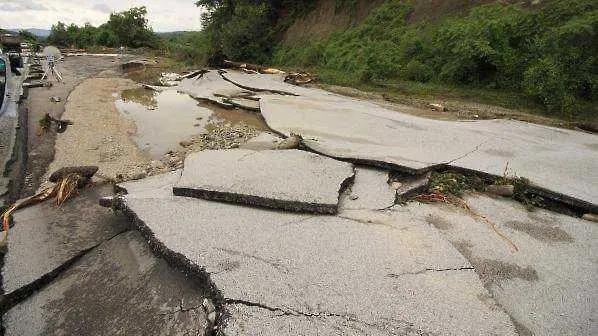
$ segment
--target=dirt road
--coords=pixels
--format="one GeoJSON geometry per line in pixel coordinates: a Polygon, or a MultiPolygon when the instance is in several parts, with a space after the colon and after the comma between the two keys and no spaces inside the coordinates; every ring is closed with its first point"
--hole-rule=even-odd
{"type": "Polygon", "coordinates": [[[65,105],[70,92],[79,84],[87,78],[94,76],[107,69],[117,69],[117,59],[109,57],[67,57],[58,64],[58,70],[62,73],[63,81],[50,87],[29,89],[27,98],[22,106],[22,111],[27,112],[27,137],[28,157],[23,167],[25,167],[23,187],[15,186],[18,191],[17,197],[22,197],[33,194],[40,185],[47,168],[54,157],[54,144],[57,134],[54,127],[38,136],[39,121],[47,112],[59,119],[64,112],[65,105]],[[59,97],[61,101],[55,103],[50,101],[50,97],[59,97]]]}

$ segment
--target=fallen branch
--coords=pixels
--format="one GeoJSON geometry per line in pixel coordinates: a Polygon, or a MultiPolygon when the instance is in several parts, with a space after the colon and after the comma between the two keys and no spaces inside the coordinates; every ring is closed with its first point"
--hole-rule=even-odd
{"type": "Polygon", "coordinates": [[[236,68],[244,70],[247,70],[251,72],[256,72],[264,74],[285,74],[285,72],[281,70],[275,68],[271,68],[253,64],[247,63],[237,62],[225,60],[223,62],[225,66],[232,68],[236,68]]]}
{"type": "Polygon", "coordinates": [[[44,117],[43,117],[38,121],[39,125],[39,130],[36,135],[40,136],[43,132],[43,131],[47,131],[51,127],[52,123],[56,124],[57,128],[57,133],[62,133],[66,131],[68,125],[72,125],[74,123],[73,122],[67,119],[63,120],[57,119],[53,117],[48,113],[46,113],[44,117]]]}
{"type": "Polygon", "coordinates": [[[56,197],[55,202],[55,206],[60,207],[67,200],[76,194],[79,188],[83,187],[89,182],[91,178],[97,171],[97,167],[65,167],[53,173],[50,179],[58,183],[44,189],[39,193],[30,197],[18,201],[6,209],[2,216],[2,227],[3,231],[0,240],[0,248],[5,248],[7,245],[8,232],[10,227],[10,220],[13,213],[17,210],[32,205],[38,204],[52,198],[56,197]]]}

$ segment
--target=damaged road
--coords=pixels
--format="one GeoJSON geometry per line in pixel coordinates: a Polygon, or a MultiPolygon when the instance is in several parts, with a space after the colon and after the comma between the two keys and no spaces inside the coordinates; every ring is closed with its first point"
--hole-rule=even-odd
{"type": "MultiPolygon", "coordinates": [[[[398,328],[412,328],[422,333],[467,334],[484,328],[487,333],[516,334],[508,316],[478,299],[488,295],[467,261],[431,227],[424,227],[389,214],[384,223],[363,223],[347,213],[347,218],[284,213],[178,196],[168,195],[165,187],[159,187],[160,192],[150,192],[141,180],[136,187],[139,193],[130,193],[118,199],[119,207],[128,214],[154,244],[161,245],[173,255],[183,256],[183,267],[202,270],[222,295],[225,331],[228,335],[263,334],[292,335],[294,330],[317,330],[329,317],[338,323],[327,326],[338,330],[334,335],[342,335],[348,318],[361,325],[370,333],[383,332],[390,335],[398,328]],[[272,314],[284,316],[283,322],[269,333],[262,328],[272,314]],[[467,313],[458,311],[466,308],[467,313]],[[202,216],[188,216],[194,213],[202,216]]],[[[166,185],[156,182],[157,175],[151,185],[166,185]]]]}
{"type": "Polygon", "coordinates": [[[593,242],[598,234],[590,222],[544,210],[531,213],[515,202],[472,193],[465,199],[471,211],[445,205],[410,203],[399,205],[400,198],[426,189],[430,170],[449,167],[502,176],[507,162],[510,174],[529,178],[532,183],[587,209],[595,209],[597,195],[589,186],[596,177],[596,138],[587,134],[510,121],[444,122],[408,116],[374,104],[284,82],[281,75],[259,75],[234,72],[200,71],[176,78],[170,87],[150,87],[159,91],[176,91],[229,109],[213,113],[222,116],[239,107],[269,127],[216,133],[204,114],[190,121],[209,132],[191,139],[183,139],[171,165],[142,156],[130,137],[134,126],[158,138],[167,133],[156,127],[144,129],[142,112],[126,123],[112,104],[120,89],[137,87],[112,73],[83,81],[68,100],[66,115],[76,122],[57,140],[55,168],[80,157],[116,178],[122,170],[143,170],[136,181],[90,187],[57,210],[41,203],[17,214],[2,272],[5,294],[3,304],[6,335],[87,334],[209,335],[473,335],[592,334],[597,328],[595,284],[597,275],[593,242]],[[490,218],[520,248],[515,253],[481,218],[490,218]],[[75,129],[100,119],[112,126],[105,130],[75,129]],[[84,115],[90,100],[101,106],[103,113],[84,115]],[[151,165],[163,174],[145,177],[151,165]],[[94,85],[104,88],[87,97],[94,85]],[[84,143],[84,151],[74,149],[77,143],[84,143]]]}

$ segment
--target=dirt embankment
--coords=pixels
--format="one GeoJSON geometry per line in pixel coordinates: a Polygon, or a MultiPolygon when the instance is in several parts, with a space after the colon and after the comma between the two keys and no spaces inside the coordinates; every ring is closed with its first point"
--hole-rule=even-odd
{"type": "Polygon", "coordinates": [[[307,40],[317,40],[326,38],[332,33],[341,29],[345,29],[363,22],[372,10],[384,2],[383,0],[372,0],[368,1],[360,0],[356,0],[354,6],[350,7],[344,6],[337,7],[336,1],[318,1],[313,10],[304,16],[298,19],[288,28],[283,37],[283,44],[293,44],[300,43],[307,40]]]}
{"type": "MultiPolygon", "coordinates": [[[[298,19],[288,28],[283,37],[283,44],[293,45],[308,41],[326,39],[330,34],[362,23],[373,10],[385,2],[384,0],[365,0],[343,1],[319,0],[313,10],[298,19]]],[[[408,23],[429,22],[436,22],[448,16],[460,16],[465,15],[475,6],[497,2],[496,0],[413,0],[413,12],[408,16],[408,23]]],[[[540,7],[546,1],[520,0],[506,0],[501,2],[518,4],[524,8],[531,8],[540,7]]]]}

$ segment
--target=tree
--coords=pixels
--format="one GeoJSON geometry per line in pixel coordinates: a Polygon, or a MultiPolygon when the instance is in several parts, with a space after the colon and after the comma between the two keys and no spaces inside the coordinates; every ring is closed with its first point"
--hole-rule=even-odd
{"type": "Polygon", "coordinates": [[[147,10],[145,6],[135,7],[128,10],[116,13],[112,13],[109,20],[106,24],[105,28],[110,31],[116,36],[118,44],[136,48],[139,47],[154,47],[157,42],[157,38],[149,26],[146,18],[147,10]]]}
{"type": "Polygon", "coordinates": [[[19,36],[21,37],[23,41],[30,43],[37,43],[37,37],[32,33],[28,31],[24,30],[20,30],[19,32],[19,36]]]}
{"type": "Polygon", "coordinates": [[[50,34],[47,39],[50,44],[52,44],[60,46],[66,46],[68,37],[67,34],[67,29],[65,24],[59,21],[56,25],[52,25],[51,31],[50,34]]]}

